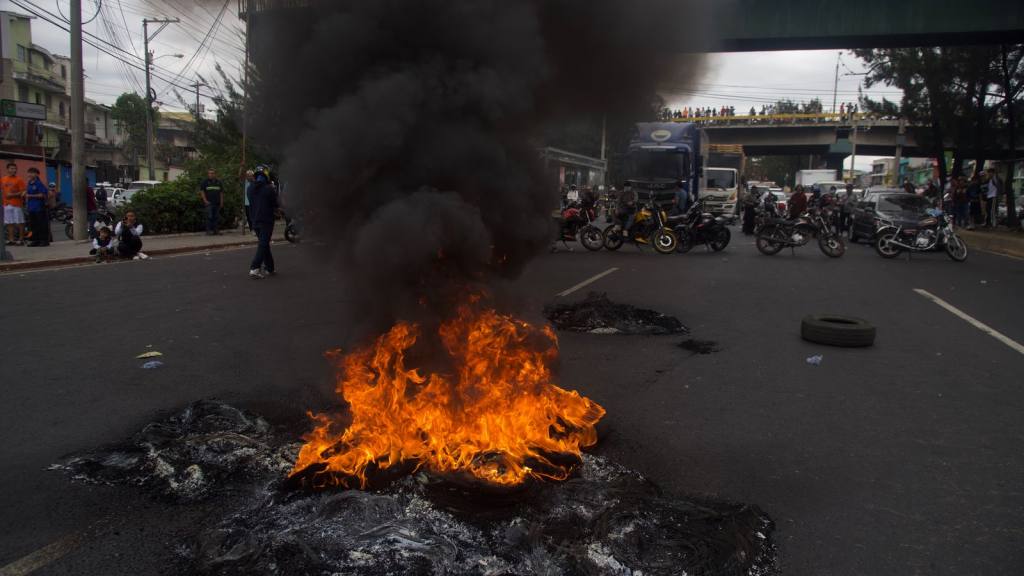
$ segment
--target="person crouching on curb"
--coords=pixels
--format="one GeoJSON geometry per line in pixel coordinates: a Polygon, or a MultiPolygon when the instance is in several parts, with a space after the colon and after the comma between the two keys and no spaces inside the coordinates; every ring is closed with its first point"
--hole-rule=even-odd
{"type": "Polygon", "coordinates": [[[257,166],[254,171],[254,182],[248,193],[250,198],[252,225],[258,239],[258,244],[256,253],[250,267],[249,277],[253,279],[263,279],[267,275],[275,275],[275,266],[270,244],[273,233],[275,215],[279,206],[277,191],[271,181],[269,170],[263,166],[257,166]]]}
{"type": "Polygon", "coordinates": [[[93,249],[89,252],[96,255],[96,263],[106,262],[117,255],[116,249],[117,245],[117,241],[113,236],[110,229],[104,225],[98,232],[97,236],[93,241],[93,249]]]}
{"type": "Polygon", "coordinates": [[[129,210],[125,215],[124,219],[116,225],[114,233],[117,239],[117,252],[120,257],[124,259],[148,259],[147,255],[141,252],[142,244],[143,225],[137,222],[135,213],[129,210]]]}

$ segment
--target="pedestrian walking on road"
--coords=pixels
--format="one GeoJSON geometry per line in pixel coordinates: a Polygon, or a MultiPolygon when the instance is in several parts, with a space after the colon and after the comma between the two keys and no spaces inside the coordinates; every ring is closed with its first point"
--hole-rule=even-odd
{"type": "Polygon", "coordinates": [[[137,221],[135,211],[128,211],[125,215],[124,219],[116,225],[114,233],[117,240],[117,251],[120,257],[126,259],[148,259],[147,255],[141,251],[143,243],[141,237],[143,233],[143,225],[137,221]]]}
{"type": "Polygon", "coordinates": [[[39,178],[39,172],[37,168],[33,167],[28,169],[29,180],[26,190],[26,201],[32,238],[29,246],[34,247],[49,246],[49,236],[48,231],[49,225],[46,212],[46,205],[49,192],[47,187],[39,178]]]}
{"type": "Polygon", "coordinates": [[[6,165],[7,175],[0,179],[0,188],[3,194],[2,200],[7,238],[6,245],[24,245],[25,226],[24,208],[26,189],[26,182],[17,175],[17,165],[13,162],[6,165]]]}
{"type": "Polygon", "coordinates": [[[219,235],[219,216],[222,203],[222,196],[223,186],[220,180],[216,176],[216,171],[212,168],[207,171],[207,178],[203,180],[200,186],[200,196],[206,207],[207,216],[206,235],[219,235]]]}
{"type": "Polygon", "coordinates": [[[251,279],[262,279],[269,275],[274,275],[276,270],[270,244],[273,232],[275,218],[279,205],[277,191],[271,182],[269,170],[263,166],[257,166],[254,170],[254,183],[249,192],[253,227],[258,239],[257,251],[251,264],[249,275],[251,279]]]}

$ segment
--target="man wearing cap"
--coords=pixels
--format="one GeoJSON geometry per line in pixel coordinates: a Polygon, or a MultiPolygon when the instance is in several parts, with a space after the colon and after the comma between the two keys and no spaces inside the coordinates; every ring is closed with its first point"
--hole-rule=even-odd
{"type": "Polygon", "coordinates": [[[40,180],[38,168],[32,167],[28,169],[29,180],[26,189],[26,205],[29,217],[29,223],[32,234],[32,242],[28,245],[32,247],[49,246],[48,222],[46,211],[46,205],[49,193],[47,186],[40,180]]]}
{"type": "Polygon", "coordinates": [[[203,180],[200,186],[200,194],[205,206],[207,210],[207,220],[206,235],[219,235],[219,216],[222,200],[222,193],[223,187],[221,181],[217,179],[215,170],[211,168],[207,173],[207,178],[203,180]]]}

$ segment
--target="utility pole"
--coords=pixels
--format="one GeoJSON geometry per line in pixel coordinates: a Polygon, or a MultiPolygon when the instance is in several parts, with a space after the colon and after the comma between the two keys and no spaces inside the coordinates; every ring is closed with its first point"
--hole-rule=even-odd
{"type": "Polygon", "coordinates": [[[155,180],[155,175],[153,159],[153,106],[155,99],[155,95],[151,85],[151,71],[153,56],[149,49],[149,43],[170,24],[180,22],[178,18],[172,19],[143,19],[146,89],[147,119],[146,130],[146,148],[148,175],[148,180],[155,180]],[[161,24],[151,35],[147,30],[150,23],[161,24]]]}
{"type": "Polygon", "coordinates": [[[200,109],[201,108],[199,87],[204,86],[208,86],[204,83],[197,81],[191,85],[195,90],[195,107],[194,111],[195,119],[195,137],[198,138],[199,130],[199,122],[201,117],[201,113],[200,109]]]}
{"type": "Polygon", "coordinates": [[[608,165],[606,157],[607,129],[607,114],[603,114],[602,119],[601,151],[601,159],[604,164],[603,182],[607,185],[608,177],[608,165]]]}
{"type": "Polygon", "coordinates": [[[837,59],[835,71],[834,89],[833,100],[832,113],[835,114],[836,112],[837,96],[840,60],[842,53],[841,51],[837,53],[837,59]]]}
{"type": "Polygon", "coordinates": [[[894,161],[894,183],[897,187],[901,186],[900,177],[902,154],[902,150],[905,138],[905,133],[906,123],[905,118],[901,117],[899,120],[894,161]]]}
{"type": "Polygon", "coordinates": [[[857,143],[857,123],[856,118],[851,117],[853,122],[852,139],[852,156],[851,160],[850,181],[854,182],[856,177],[855,174],[856,149],[857,143]]]}
{"type": "Polygon", "coordinates": [[[84,84],[81,0],[70,0],[70,40],[71,73],[70,117],[72,178],[71,183],[73,217],[74,221],[73,235],[76,240],[88,240],[87,219],[87,184],[85,167],[84,110],[84,84]]]}

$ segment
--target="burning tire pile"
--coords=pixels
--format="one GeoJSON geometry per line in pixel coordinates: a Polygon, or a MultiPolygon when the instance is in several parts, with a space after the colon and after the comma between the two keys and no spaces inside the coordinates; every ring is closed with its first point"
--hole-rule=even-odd
{"type": "Polygon", "coordinates": [[[300,445],[274,431],[263,418],[218,402],[204,400],[162,421],[150,424],[125,443],[71,457],[54,466],[79,480],[139,487],[171,505],[183,506],[196,501],[223,502],[221,520],[198,530],[190,541],[178,543],[181,565],[174,569],[179,573],[247,575],[349,574],[353,575],[486,574],[519,575],[546,574],[775,574],[772,521],[756,507],[733,503],[666,498],[644,477],[595,455],[584,454],[566,481],[528,483],[513,489],[487,490],[446,475],[421,471],[402,476],[373,490],[340,489],[308,490],[286,480],[300,445]],[[243,500],[233,495],[252,494],[243,500]]]}

